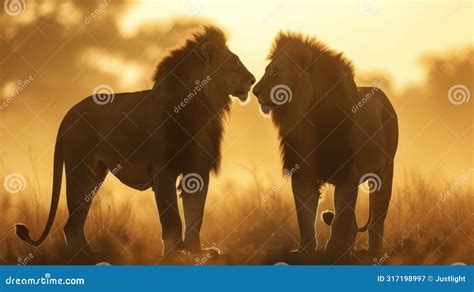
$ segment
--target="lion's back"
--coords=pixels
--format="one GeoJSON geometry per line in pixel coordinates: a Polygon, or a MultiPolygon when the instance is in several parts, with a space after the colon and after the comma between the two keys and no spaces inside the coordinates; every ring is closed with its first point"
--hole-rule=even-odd
{"type": "Polygon", "coordinates": [[[87,97],[72,107],[66,114],[61,123],[57,138],[60,139],[65,155],[71,155],[70,160],[77,160],[79,155],[87,155],[99,152],[120,153],[124,158],[134,152],[140,144],[146,139],[147,107],[145,97],[148,91],[139,91],[141,92],[123,93],[118,93],[111,97],[107,103],[101,103],[93,96],[87,97]]]}

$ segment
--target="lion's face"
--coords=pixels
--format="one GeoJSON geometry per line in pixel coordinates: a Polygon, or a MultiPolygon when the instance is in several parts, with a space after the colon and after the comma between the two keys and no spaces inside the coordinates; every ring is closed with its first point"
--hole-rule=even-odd
{"type": "Polygon", "coordinates": [[[206,70],[209,76],[214,76],[219,80],[213,84],[218,84],[220,90],[224,92],[227,96],[232,95],[239,98],[242,101],[246,101],[251,87],[256,81],[255,77],[250,73],[240,60],[239,57],[232,52],[227,48],[217,48],[214,44],[210,43],[208,44],[204,44],[201,49],[208,65],[206,70]]]}
{"type": "Polygon", "coordinates": [[[305,68],[306,59],[300,53],[290,51],[288,54],[280,54],[273,58],[265,70],[265,73],[261,79],[256,85],[253,90],[254,95],[256,96],[263,112],[266,114],[273,110],[281,110],[290,108],[302,110],[307,107],[310,100],[313,94],[313,86],[309,74],[305,68]]]}

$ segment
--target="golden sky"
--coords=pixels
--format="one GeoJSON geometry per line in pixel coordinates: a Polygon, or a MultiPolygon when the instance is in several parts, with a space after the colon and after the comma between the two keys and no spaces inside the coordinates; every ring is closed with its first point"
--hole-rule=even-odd
{"type": "Polygon", "coordinates": [[[467,0],[417,0],[413,1],[403,0],[368,0],[354,1],[328,0],[300,1],[265,0],[255,1],[243,0],[239,1],[197,0],[182,1],[170,0],[156,1],[142,0],[122,18],[121,23],[124,33],[132,35],[140,24],[152,22],[165,24],[173,18],[194,16],[205,18],[224,27],[230,34],[230,45],[254,74],[260,77],[266,64],[265,59],[274,35],[280,30],[293,30],[316,36],[332,47],[345,52],[360,71],[377,70],[388,72],[396,76],[396,85],[401,86],[420,80],[424,75],[418,63],[419,55],[428,52],[436,52],[468,45],[473,43],[473,16],[474,2],[467,0]]]}

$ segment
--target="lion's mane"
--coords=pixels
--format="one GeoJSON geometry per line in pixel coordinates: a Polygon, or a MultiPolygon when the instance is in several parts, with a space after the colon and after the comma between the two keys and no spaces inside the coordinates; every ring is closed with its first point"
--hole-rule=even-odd
{"type": "Polygon", "coordinates": [[[357,87],[354,82],[354,65],[340,53],[332,50],[315,38],[292,32],[281,32],[276,37],[268,57],[270,60],[283,53],[298,63],[296,51],[307,50],[311,52],[310,64],[306,74],[310,74],[313,94],[310,101],[304,101],[296,95],[286,108],[275,108],[272,113],[272,117],[279,130],[280,142],[283,162],[286,169],[291,169],[296,163],[304,167],[309,165],[314,177],[322,183],[331,181],[338,178],[350,164],[352,154],[350,135],[351,122],[346,116],[350,111],[350,107],[357,101],[357,87]],[[311,105],[302,112],[296,110],[298,101],[311,105]]]}
{"type": "Polygon", "coordinates": [[[185,145],[186,149],[175,158],[179,165],[185,169],[194,163],[200,164],[208,163],[213,171],[219,171],[221,156],[220,150],[224,127],[224,121],[230,110],[230,99],[220,87],[218,76],[214,76],[209,71],[209,65],[205,61],[200,53],[200,48],[204,43],[211,42],[220,49],[226,50],[226,35],[219,28],[212,26],[205,26],[202,32],[193,34],[192,38],[188,39],[183,46],[172,51],[158,64],[153,77],[156,90],[161,92],[159,101],[160,109],[164,107],[165,112],[172,115],[172,119],[167,121],[165,137],[167,141],[173,141],[172,145],[165,147],[163,160],[171,158],[166,153],[176,154],[177,148],[185,145]],[[186,100],[190,101],[176,113],[176,106],[186,100]],[[196,152],[201,152],[202,161],[196,161],[196,152]],[[208,80],[206,84],[202,85],[204,81],[208,80]]]}

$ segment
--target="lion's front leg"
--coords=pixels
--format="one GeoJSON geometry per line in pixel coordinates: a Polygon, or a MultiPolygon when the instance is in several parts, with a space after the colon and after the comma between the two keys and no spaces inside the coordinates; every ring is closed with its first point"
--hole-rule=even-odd
{"type": "Polygon", "coordinates": [[[162,227],[163,252],[163,256],[173,256],[176,251],[182,248],[182,224],[178,208],[176,188],[176,176],[166,173],[162,173],[157,175],[153,182],[153,188],[158,209],[160,222],[162,227]]]}
{"type": "Polygon", "coordinates": [[[348,179],[340,183],[336,184],[334,197],[335,211],[335,217],[332,223],[330,238],[326,245],[326,252],[331,255],[338,256],[344,255],[350,249],[354,246],[357,234],[357,225],[355,215],[355,209],[358,192],[358,182],[354,179],[348,179]]]}
{"type": "Polygon", "coordinates": [[[183,206],[185,222],[185,240],[184,240],[186,249],[192,252],[197,252],[202,250],[200,239],[200,232],[202,224],[206,199],[208,190],[209,180],[209,171],[202,171],[198,172],[192,172],[183,174],[183,177],[180,184],[180,188],[182,191],[181,195],[183,202],[183,206]]]}
{"type": "Polygon", "coordinates": [[[301,253],[312,253],[316,251],[317,241],[315,231],[315,221],[320,195],[320,184],[316,182],[314,178],[306,176],[302,173],[295,173],[292,177],[292,187],[295,203],[300,234],[300,242],[298,252],[301,253]]]}

